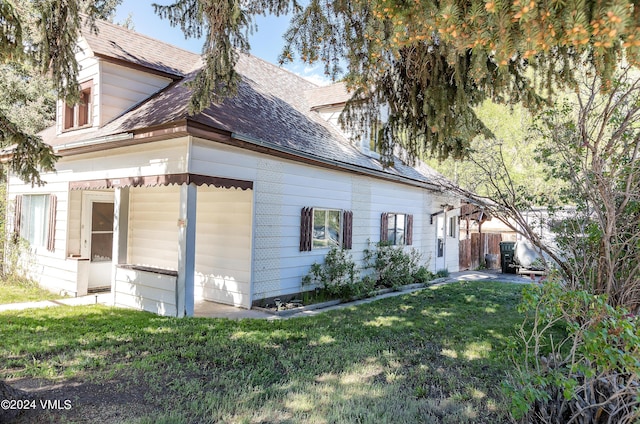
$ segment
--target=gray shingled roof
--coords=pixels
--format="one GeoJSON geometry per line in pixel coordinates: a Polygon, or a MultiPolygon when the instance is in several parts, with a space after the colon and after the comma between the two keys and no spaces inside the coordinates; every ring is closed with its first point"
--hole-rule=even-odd
{"type": "MultiPolygon", "coordinates": [[[[379,161],[363,153],[349,142],[343,134],[312,110],[313,105],[343,103],[345,90],[339,84],[328,88],[320,87],[294,74],[254,56],[241,54],[236,70],[242,77],[237,96],[227,99],[222,104],[213,104],[202,112],[193,116],[187,115],[191,90],[185,85],[193,79],[197,71],[191,72],[183,80],[173,84],[96,131],[84,134],[69,132],[57,137],[51,128],[41,133],[45,141],[55,146],[77,141],[142,130],[179,121],[188,120],[216,129],[227,131],[244,140],[254,140],[264,145],[296,152],[325,161],[376,171],[428,183],[436,173],[424,164],[414,167],[406,166],[398,160],[395,167],[384,169],[379,161]],[[338,101],[329,103],[325,93],[337,93],[343,93],[338,101]]],[[[130,31],[109,25],[108,31],[102,32],[101,36],[112,35],[119,41],[126,36],[132,45],[140,46],[156,41],[130,31]]],[[[109,45],[110,41],[104,39],[101,45],[109,45]]],[[[141,59],[137,59],[134,63],[139,64],[141,59]]],[[[104,49],[103,54],[110,52],[104,49]]],[[[158,42],[162,47],[166,44],[158,42]]]]}
{"type": "Polygon", "coordinates": [[[143,35],[120,26],[96,19],[97,34],[85,26],[82,34],[95,55],[121,60],[178,77],[183,77],[194,69],[194,65],[198,62],[200,55],[194,53],[143,35]]]}
{"type": "Polygon", "coordinates": [[[325,106],[337,105],[345,103],[350,99],[351,95],[347,90],[345,82],[339,82],[328,86],[318,87],[306,91],[306,96],[311,108],[319,108],[325,106]]]}

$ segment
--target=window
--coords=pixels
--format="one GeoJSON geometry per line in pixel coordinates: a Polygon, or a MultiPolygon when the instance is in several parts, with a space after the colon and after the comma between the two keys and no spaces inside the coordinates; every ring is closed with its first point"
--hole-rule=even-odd
{"type": "Polygon", "coordinates": [[[384,128],[382,122],[376,121],[370,126],[369,133],[369,143],[368,147],[370,152],[380,153],[380,147],[383,137],[384,132],[384,128]]]}
{"type": "Polygon", "coordinates": [[[114,212],[114,204],[109,202],[92,202],[91,241],[91,260],[95,262],[112,260],[113,238],[114,212]]]}
{"type": "Polygon", "coordinates": [[[21,195],[16,196],[14,230],[17,235],[29,242],[30,245],[36,247],[44,247],[53,252],[55,249],[55,225],[57,200],[55,195],[21,195]]]}
{"type": "Polygon", "coordinates": [[[457,228],[457,219],[459,219],[455,216],[449,217],[448,235],[453,238],[456,238],[457,228]]]}
{"type": "Polygon", "coordinates": [[[335,210],[313,209],[313,248],[325,248],[339,245],[340,237],[340,210],[335,210]]]}
{"type": "Polygon", "coordinates": [[[413,220],[413,215],[408,214],[390,213],[383,213],[381,219],[381,241],[387,242],[393,245],[412,245],[413,220]]]}
{"type": "Polygon", "coordinates": [[[351,249],[352,245],[352,223],[353,215],[351,211],[346,211],[334,209],[308,208],[303,208],[301,214],[300,251],[310,251],[313,249],[318,249],[329,248],[335,246],[340,246],[345,249],[351,249]]]}
{"type": "Polygon", "coordinates": [[[80,97],[78,103],[74,105],[65,104],[63,118],[64,130],[68,130],[82,128],[91,125],[92,101],[92,97],[93,81],[88,81],[80,85],[80,97]]]}

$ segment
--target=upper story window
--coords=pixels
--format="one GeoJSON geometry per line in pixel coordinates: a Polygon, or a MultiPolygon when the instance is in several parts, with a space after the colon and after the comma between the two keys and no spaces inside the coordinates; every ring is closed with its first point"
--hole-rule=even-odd
{"type": "Polygon", "coordinates": [[[63,130],[69,130],[87,127],[91,125],[93,90],[93,81],[91,80],[81,84],[80,89],[80,95],[78,103],[74,105],[65,104],[63,115],[63,130]]]}
{"type": "Polygon", "coordinates": [[[369,133],[369,151],[371,152],[380,153],[380,146],[383,136],[383,125],[380,121],[376,121],[370,126],[369,133]]]}

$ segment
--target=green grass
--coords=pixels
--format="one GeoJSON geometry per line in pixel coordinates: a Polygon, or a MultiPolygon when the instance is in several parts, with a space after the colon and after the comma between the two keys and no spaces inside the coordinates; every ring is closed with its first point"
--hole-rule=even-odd
{"type": "Polygon", "coordinates": [[[62,297],[38,286],[37,283],[22,279],[9,279],[7,280],[0,280],[0,304],[18,303],[57,299],[62,297]]]}
{"type": "Polygon", "coordinates": [[[271,321],[191,318],[185,319],[165,318],[146,313],[97,306],[71,307],[0,313],[0,379],[42,379],[69,386],[69,392],[55,392],[57,397],[73,395],[74,409],[47,413],[68,422],[78,422],[87,417],[101,416],[101,422],[180,423],[236,422],[339,423],[430,423],[491,423],[506,422],[506,403],[499,388],[509,364],[504,357],[507,340],[522,319],[516,310],[522,286],[499,283],[461,283],[436,287],[355,307],[332,311],[313,317],[271,321]],[[109,406],[121,412],[110,422],[109,406]],[[98,401],[85,398],[101,395],[98,401]]]}

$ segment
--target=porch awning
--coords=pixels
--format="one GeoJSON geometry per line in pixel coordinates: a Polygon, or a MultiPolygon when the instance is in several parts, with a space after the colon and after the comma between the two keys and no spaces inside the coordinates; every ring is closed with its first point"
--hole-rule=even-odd
{"type": "Polygon", "coordinates": [[[178,174],[171,174],[117,178],[110,178],[70,182],[70,190],[90,190],[105,189],[123,187],[146,187],[189,184],[193,183],[197,186],[206,185],[222,188],[238,188],[244,190],[249,189],[253,189],[253,182],[249,181],[203,175],[187,173],[182,173],[178,174]]]}

